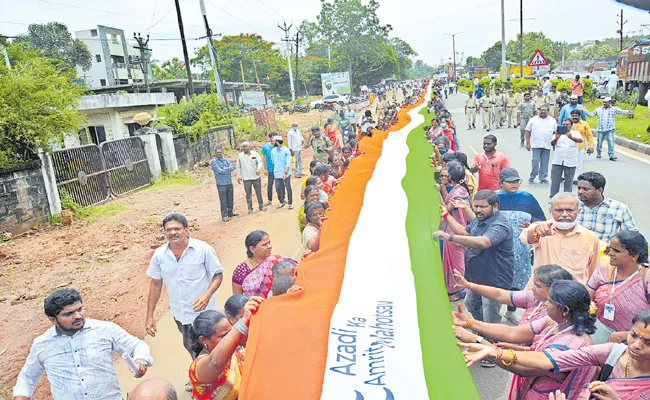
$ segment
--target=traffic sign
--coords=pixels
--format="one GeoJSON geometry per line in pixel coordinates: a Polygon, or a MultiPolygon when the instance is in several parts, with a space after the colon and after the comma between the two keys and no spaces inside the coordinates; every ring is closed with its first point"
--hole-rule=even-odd
{"type": "Polygon", "coordinates": [[[538,48],[528,64],[528,66],[545,66],[549,65],[549,63],[540,50],[538,48]]]}

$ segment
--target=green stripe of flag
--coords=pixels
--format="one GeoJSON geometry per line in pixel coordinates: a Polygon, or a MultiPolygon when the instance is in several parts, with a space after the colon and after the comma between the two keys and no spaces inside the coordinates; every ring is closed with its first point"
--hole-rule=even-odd
{"type": "Polygon", "coordinates": [[[409,245],[412,270],[414,275],[419,326],[425,376],[430,399],[480,399],[472,377],[457,346],[452,327],[451,309],[447,294],[438,242],[432,239],[432,233],[439,228],[440,216],[440,199],[435,188],[434,169],[430,165],[429,157],[432,153],[432,146],[424,136],[423,127],[429,125],[433,117],[424,106],[420,112],[425,118],[425,122],[410,132],[407,141],[409,152],[406,159],[407,171],[402,183],[408,199],[408,209],[406,223],[406,229],[409,245]]]}

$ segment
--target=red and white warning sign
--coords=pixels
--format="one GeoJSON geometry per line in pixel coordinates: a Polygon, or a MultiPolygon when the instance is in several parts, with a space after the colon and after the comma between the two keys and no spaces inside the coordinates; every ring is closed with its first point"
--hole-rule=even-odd
{"type": "Polygon", "coordinates": [[[545,66],[549,65],[549,63],[540,50],[538,48],[528,64],[528,66],[545,66]]]}

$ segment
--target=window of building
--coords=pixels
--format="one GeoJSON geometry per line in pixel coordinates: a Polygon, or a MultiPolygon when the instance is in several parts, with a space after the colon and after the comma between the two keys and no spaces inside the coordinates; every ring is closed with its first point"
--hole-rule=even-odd
{"type": "Polygon", "coordinates": [[[98,36],[98,33],[96,29],[91,29],[90,31],[91,37],[95,37],[98,36]]]}
{"type": "Polygon", "coordinates": [[[101,56],[100,54],[96,54],[96,60],[98,63],[101,62],[101,56]]]}
{"type": "Polygon", "coordinates": [[[89,126],[88,129],[89,134],[91,142],[98,145],[106,141],[106,135],[104,126],[89,126]]]}
{"type": "Polygon", "coordinates": [[[129,135],[130,137],[135,136],[137,130],[140,129],[141,126],[139,124],[135,123],[128,123],[126,124],[129,135]]]}
{"type": "Polygon", "coordinates": [[[86,145],[91,143],[87,128],[82,128],[78,133],[78,134],[80,145],[86,145]]]}
{"type": "Polygon", "coordinates": [[[120,85],[124,85],[129,84],[129,80],[127,79],[120,79],[119,82],[120,85]]]}
{"type": "Polygon", "coordinates": [[[106,80],[104,79],[100,79],[100,85],[102,86],[106,86],[106,80]]]}

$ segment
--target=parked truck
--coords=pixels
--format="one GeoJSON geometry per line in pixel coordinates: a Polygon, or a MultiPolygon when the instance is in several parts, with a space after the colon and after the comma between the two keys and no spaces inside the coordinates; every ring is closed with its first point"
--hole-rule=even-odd
{"type": "Polygon", "coordinates": [[[634,45],[620,52],[617,73],[622,82],[625,91],[639,94],[639,103],[647,106],[647,102],[644,97],[650,86],[650,40],[644,39],[639,39],[634,45]]]}

